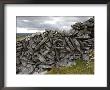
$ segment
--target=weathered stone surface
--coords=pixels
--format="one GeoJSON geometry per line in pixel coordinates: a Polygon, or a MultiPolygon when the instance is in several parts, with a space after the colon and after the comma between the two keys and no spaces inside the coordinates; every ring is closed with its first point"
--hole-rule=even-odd
{"type": "Polygon", "coordinates": [[[92,18],[84,22],[80,22],[76,23],[73,25],[71,25],[72,29],[68,32],[64,31],[57,31],[47,30],[43,33],[40,34],[36,33],[29,36],[26,36],[25,39],[21,40],[16,42],[16,73],[19,74],[41,74],[45,73],[49,70],[54,66],[56,66],[56,68],[58,68],[62,66],[67,66],[76,65],[76,64],[75,60],[79,59],[86,60],[93,60],[94,58],[94,57],[93,53],[91,53],[94,49],[94,18],[92,18]]]}

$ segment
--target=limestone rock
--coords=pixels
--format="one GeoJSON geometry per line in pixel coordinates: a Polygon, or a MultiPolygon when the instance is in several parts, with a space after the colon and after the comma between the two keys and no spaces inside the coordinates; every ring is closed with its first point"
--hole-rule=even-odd
{"type": "Polygon", "coordinates": [[[94,56],[90,51],[91,49],[93,52],[94,48],[94,18],[92,18],[84,22],[80,22],[76,23],[73,25],[71,25],[72,29],[68,32],[64,31],[59,31],[55,30],[55,31],[50,30],[46,30],[45,32],[40,34],[36,33],[29,36],[27,36],[23,39],[16,42],[16,73],[19,74],[40,74],[45,73],[49,70],[54,66],[56,66],[56,68],[63,66],[69,66],[78,64],[74,61],[78,59],[87,60],[93,60],[94,56]]]}

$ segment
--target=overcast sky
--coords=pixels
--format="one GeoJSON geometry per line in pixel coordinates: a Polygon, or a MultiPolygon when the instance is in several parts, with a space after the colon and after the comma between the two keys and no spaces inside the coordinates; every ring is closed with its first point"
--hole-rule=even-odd
{"type": "Polygon", "coordinates": [[[77,22],[83,22],[87,20],[93,16],[17,16],[17,33],[27,32],[30,31],[28,32],[33,32],[35,31],[36,33],[36,30],[40,31],[46,29],[57,29],[66,30],[71,29],[71,25],[77,22]]]}

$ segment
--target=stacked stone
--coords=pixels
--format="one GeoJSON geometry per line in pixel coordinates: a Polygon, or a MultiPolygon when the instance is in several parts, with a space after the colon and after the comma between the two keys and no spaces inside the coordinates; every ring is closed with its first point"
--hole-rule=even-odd
{"type": "Polygon", "coordinates": [[[94,18],[91,18],[85,22],[81,23],[81,22],[75,24],[71,26],[72,28],[68,33],[64,32],[57,31],[47,30],[43,33],[40,34],[36,33],[26,37],[25,39],[16,42],[16,73],[19,74],[33,74],[42,73],[45,71],[51,70],[52,67],[54,67],[58,68],[62,66],[68,66],[75,65],[75,60],[79,59],[86,60],[90,60],[92,56],[92,60],[93,59],[93,55],[91,56],[90,52],[94,50],[94,18]]]}

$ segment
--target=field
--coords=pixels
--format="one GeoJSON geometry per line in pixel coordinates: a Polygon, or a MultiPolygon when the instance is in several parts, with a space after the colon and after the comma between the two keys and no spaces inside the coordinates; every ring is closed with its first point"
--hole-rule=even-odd
{"type": "Polygon", "coordinates": [[[18,41],[23,39],[27,36],[33,34],[31,33],[16,33],[16,40],[18,41]]]}

